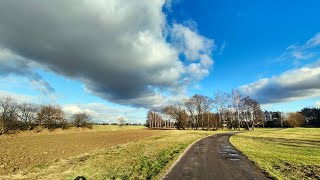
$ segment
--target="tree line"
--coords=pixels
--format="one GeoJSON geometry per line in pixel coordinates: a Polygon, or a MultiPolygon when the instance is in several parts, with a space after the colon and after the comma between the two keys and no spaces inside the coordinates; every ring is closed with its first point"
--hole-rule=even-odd
{"type": "Polygon", "coordinates": [[[263,125],[265,127],[320,127],[320,108],[304,108],[300,110],[302,111],[296,112],[291,112],[287,113],[276,111],[265,111],[264,113],[265,117],[265,121],[263,125]]]}
{"type": "MultiPolygon", "coordinates": [[[[174,122],[174,127],[178,129],[216,129],[221,128],[238,129],[243,128],[248,129],[254,129],[255,126],[261,124],[263,116],[263,112],[260,107],[260,104],[255,100],[249,97],[242,97],[238,90],[232,90],[231,93],[220,91],[215,92],[213,98],[198,94],[193,95],[191,98],[185,99],[183,103],[167,106],[157,111],[153,110],[149,110],[147,118],[147,124],[150,128],[152,123],[155,117],[149,114],[157,114],[156,118],[163,122],[164,121],[174,122]]],[[[158,126],[158,127],[162,127],[163,123],[158,126]]]]}
{"type": "Polygon", "coordinates": [[[68,118],[66,114],[59,105],[39,105],[31,103],[18,103],[15,99],[11,97],[6,96],[4,97],[0,97],[0,135],[7,133],[10,133],[10,131],[25,130],[33,130],[36,126],[39,132],[44,128],[51,130],[56,128],[60,128],[65,129],[71,126],[80,127],[87,127],[91,129],[92,125],[90,116],[86,113],[77,113],[68,118]]]}
{"type": "Polygon", "coordinates": [[[229,93],[221,91],[214,92],[213,98],[199,94],[195,94],[191,98],[185,99],[181,104],[170,105],[157,110],[149,110],[147,115],[146,126],[150,128],[165,128],[192,129],[213,130],[226,128],[230,129],[239,130],[243,128],[247,130],[252,129],[253,131],[255,127],[296,127],[305,126],[320,127],[320,112],[319,108],[305,108],[298,112],[285,113],[268,111],[262,111],[259,102],[247,96],[243,97],[238,90],[233,90],[229,93]]]}

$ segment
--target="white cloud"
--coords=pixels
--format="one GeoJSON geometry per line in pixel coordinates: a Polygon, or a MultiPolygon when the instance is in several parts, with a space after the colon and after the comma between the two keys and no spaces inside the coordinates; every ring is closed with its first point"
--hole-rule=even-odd
{"type": "MultiPolygon", "coordinates": [[[[0,4],[0,47],[8,49],[16,55],[25,59],[27,63],[33,63],[40,64],[42,68],[49,70],[69,78],[81,81],[84,85],[87,91],[113,102],[125,105],[130,105],[138,107],[153,107],[163,103],[176,95],[176,89],[187,86],[187,82],[200,79],[209,74],[213,62],[211,53],[214,41],[204,37],[187,27],[180,24],[175,24],[171,27],[166,21],[166,15],[162,12],[165,0],[98,0],[94,1],[88,0],[79,1],[75,0],[66,1],[62,0],[52,1],[46,0],[42,1],[32,0],[20,2],[8,0],[2,0],[0,4]],[[193,65],[179,58],[180,53],[184,54],[188,60],[192,60],[193,65]],[[167,35],[175,37],[173,41],[167,42],[167,35]]],[[[40,85],[49,85],[39,81],[34,84],[40,85]]],[[[5,63],[12,62],[7,57],[5,63]]],[[[17,69],[10,70],[17,73],[17,69]]]]}
{"type": "Polygon", "coordinates": [[[21,103],[28,102],[35,102],[37,98],[37,97],[29,95],[20,94],[6,91],[0,90],[0,97],[11,97],[15,99],[16,100],[21,103]]]}
{"type": "Polygon", "coordinates": [[[271,103],[288,102],[301,99],[305,99],[320,96],[320,67],[309,67],[307,66],[302,68],[290,70],[283,73],[277,76],[274,76],[270,78],[264,78],[252,83],[244,85],[239,88],[243,95],[247,95],[256,99],[261,103],[266,104],[271,103]]]}
{"type": "Polygon", "coordinates": [[[210,74],[210,68],[212,67],[213,61],[211,57],[211,53],[214,45],[214,41],[204,37],[191,30],[190,28],[180,24],[174,24],[172,28],[171,36],[172,40],[171,40],[174,45],[179,52],[185,55],[186,61],[191,61],[192,63],[186,66],[186,71],[189,75],[192,80],[199,80],[206,76],[210,74]],[[197,60],[200,62],[193,62],[197,60]]]}
{"type": "Polygon", "coordinates": [[[199,59],[201,55],[205,54],[209,54],[210,55],[214,44],[213,40],[211,40],[202,36],[198,35],[197,33],[193,31],[189,28],[183,25],[179,24],[174,24],[172,30],[172,38],[174,43],[181,52],[183,52],[187,59],[193,61],[199,59]]]}
{"type": "Polygon", "coordinates": [[[316,101],[318,102],[315,102],[315,107],[320,108],[320,101],[316,101]]]}
{"type": "Polygon", "coordinates": [[[312,48],[320,45],[320,33],[315,34],[310,40],[306,41],[308,42],[304,45],[304,48],[312,48]]]}
{"type": "Polygon", "coordinates": [[[220,48],[219,53],[219,55],[222,55],[224,51],[228,44],[227,45],[226,41],[224,41],[220,48]]]}
{"type": "Polygon", "coordinates": [[[319,53],[318,49],[320,45],[320,33],[318,33],[308,40],[308,41],[301,45],[298,44],[292,45],[291,44],[281,56],[280,59],[289,60],[305,60],[320,56],[319,55],[319,53]]]}
{"type": "Polygon", "coordinates": [[[89,103],[87,104],[69,104],[63,105],[63,109],[67,114],[69,116],[76,113],[81,112],[85,112],[89,114],[95,122],[116,122],[117,118],[120,117],[126,118],[127,122],[134,123],[143,123],[145,122],[145,118],[146,110],[142,108],[134,108],[110,107],[102,103],[89,103]]]}

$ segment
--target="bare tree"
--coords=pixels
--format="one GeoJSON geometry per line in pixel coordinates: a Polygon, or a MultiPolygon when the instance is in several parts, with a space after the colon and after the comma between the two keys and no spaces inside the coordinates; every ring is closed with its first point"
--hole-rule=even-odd
{"type": "Polygon", "coordinates": [[[31,130],[32,128],[31,124],[35,121],[37,110],[38,110],[37,106],[31,103],[23,103],[18,105],[18,112],[17,114],[21,122],[22,122],[26,125],[28,125],[28,130],[31,130]]]}
{"type": "Polygon", "coordinates": [[[61,107],[60,106],[48,105],[44,105],[46,106],[42,106],[37,114],[37,120],[38,124],[48,128],[51,129],[56,127],[59,125],[63,127],[64,126],[66,122],[65,117],[65,115],[61,107]]]}
{"type": "Polygon", "coordinates": [[[231,106],[234,110],[235,111],[234,115],[234,119],[236,123],[237,129],[240,130],[240,118],[241,102],[241,96],[239,91],[237,90],[232,90],[231,94],[231,98],[232,102],[231,106]]]}
{"type": "Polygon", "coordinates": [[[84,112],[80,112],[75,114],[70,118],[72,119],[72,123],[73,123],[75,127],[89,127],[89,129],[92,125],[91,124],[91,119],[90,115],[84,112]]]}
{"type": "Polygon", "coordinates": [[[249,123],[251,123],[251,127],[253,131],[254,129],[254,127],[257,122],[262,114],[261,107],[260,109],[260,104],[256,101],[250,98],[250,97],[246,97],[242,99],[241,102],[245,116],[244,119],[245,124],[246,122],[246,129],[249,130],[249,123]]]}
{"type": "MultiPolygon", "coordinates": [[[[196,94],[193,96],[187,101],[186,106],[189,111],[191,116],[194,117],[194,111],[196,114],[196,128],[198,128],[201,123],[201,128],[204,129],[205,120],[204,118],[204,114],[209,112],[212,108],[213,100],[210,98],[209,97],[197,94],[196,94]]],[[[209,119],[208,117],[206,120],[207,122],[205,123],[208,123],[209,119]]]]}
{"type": "Polygon", "coordinates": [[[166,124],[161,115],[161,114],[155,111],[149,110],[147,116],[147,124],[149,127],[150,128],[163,128],[161,127],[166,126],[166,124]]]}
{"type": "Polygon", "coordinates": [[[16,121],[17,121],[17,113],[18,105],[16,101],[12,98],[10,97],[1,97],[0,100],[0,135],[8,132],[10,128],[11,125],[16,121]]]}
{"type": "Polygon", "coordinates": [[[163,113],[172,117],[172,119],[176,120],[177,128],[180,129],[186,129],[187,127],[188,114],[187,113],[180,105],[176,105],[178,106],[168,106],[164,108],[163,109],[162,111],[163,113]]]}
{"type": "Polygon", "coordinates": [[[214,97],[213,101],[214,105],[217,110],[219,114],[220,125],[217,124],[216,127],[221,126],[223,128],[224,125],[227,121],[226,112],[230,105],[231,99],[230,93],[229,95],[228,93],[221,91],[217,91],[215,92],[214,93],[214,97]]]}
{"type": "Polygon", "coordinates": [[[117,118],[118,126],[120,126],[124,125],[125,121],[126,120],[122,117],[120,116],[117,118]]]}
{"type": "Polygon", "coordinates": [[[192,98],[185,100],[185,106],[187,110],[189,113],[190,118],[191,120],[190,124],[191,128],[197,129],[196,128],[197,120],[195,116],[196,109],[196,105],[193,98],[192,98]]]}
{"type": "Polygon", "coordinates": [[[302,126],[305,122],[305,118],[303,114],[299,112],[292,112],[294,113],[289,113],[287,119],[287,121],[286,121],[289,126],[292,127],[298,127],[302,126]]]}

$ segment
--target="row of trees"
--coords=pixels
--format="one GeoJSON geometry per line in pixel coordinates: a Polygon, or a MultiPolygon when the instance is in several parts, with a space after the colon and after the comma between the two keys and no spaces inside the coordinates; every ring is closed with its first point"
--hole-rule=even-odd
{"type": "Polygon", "coordinates": [[[175,123],[168,118],[168,117],[163,114],[153,111],[149,111],[147,115],[147,119],[148,119],[145,125],[150,128],[174,128],[175,123]]]}
{"type": "Polygon", "coordinates": [[[305,108],[298,112],[285,113],[281,112],[262,111],[259,103],[255,100],[249,97],[242,97],[238,90],[233,90],[229,93],[221,91],[215,92],[213,98],[197,94],[179,104],[167,106],[157,111],[155,110],[149,110],[147,117],[147,126],[151,128],[159,128],[169,126],[164,122],[169,122],[171,128],[172,125],[178,129],[215,129],[222,128],[237,129],[244,128],[248,130],[253,129],[257,126],[264,127],[296,127],[305,126],[320,127],[320,108],[305,108]]]}
{"type": "MultiPolygon", "coordinates": [[[[227,127],[230,129],[236,129],[245,128],[249,130],[250,128],[254,129],[255,126],[260,124],[264,116],[259,103],[253,99],[249,97],[241,97],[240,93],[236,90],[233,90],[229,93],[219,91],[215,93],[213,98],[197,94],[186,100],[181,104],[167,106],[157,112],[150,110],[147,117],[147,123],[150,125],[155,119],[161,119],[162,122],[165,116],[170,118],[165,119],[170,122],[174,122],[175,127],[179,129],[215,129],[227,127]],[[152,114],[157,114],[156,118],[152,114]]],[[[159,125],[162,127],[163,123],[159,125]]]]}
{"type": "Polygon", "coordinates": [[[295,112],[285,113],[277,111],[276,112],[270,111],[265,111],[264,114],[265,117],[264,126],[269,127],[299,127],[303,126],[310,127],[320,127],[320,108],[304,108],[299,112],[295,112]]]}
{"type": "Polygon", "coordinates": [[[10,97],[0,97],[0,135],[6,133],[7,133],[11,130],[30,130],[38,126],[40,131],[43,128],[47,128],[51,130],[57,128],[66,128],[72,125],[78,127],[91,127],[91,124],[89,115],[85,113],[79,113],[75,114],[69,118],[67,118],[61,107],[57,105],[38,105],[30,103],[19,103],[14,99],[10,97]]]}

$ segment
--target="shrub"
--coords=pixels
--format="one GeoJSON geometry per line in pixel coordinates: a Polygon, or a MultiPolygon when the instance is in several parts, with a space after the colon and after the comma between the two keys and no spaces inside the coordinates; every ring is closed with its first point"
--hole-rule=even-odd
{"type": "Polygon", "coordinates": [[[303,114],[298,112],[292,112],[294,113],[290,113],[289,112],[288,117],[286,121],[287,125],[291,127],[302,127],[300,126],[304,125],[305,121],[305,118],[303,114]]]}

